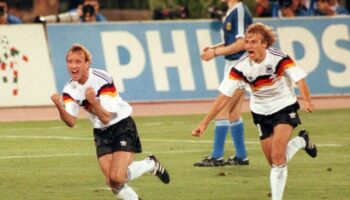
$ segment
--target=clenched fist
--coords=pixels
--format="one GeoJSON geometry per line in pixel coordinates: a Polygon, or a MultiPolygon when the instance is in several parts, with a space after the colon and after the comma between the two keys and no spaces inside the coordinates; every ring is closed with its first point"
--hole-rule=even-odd
{"type": "Polygon", "coordinates": [[[92,104],[96,103],[98,101],[96,97],[96,93],[92,87],[88,87],[86,90],[85,95],[86,98],[89,103],[92,104]]]}
{"type": "Polygon", "coordinates": [[[54,93],[51,97],[51,100],[55,103],[53,104],[60,105],[62,104],[62,98],[58,93],[54,93]]]}

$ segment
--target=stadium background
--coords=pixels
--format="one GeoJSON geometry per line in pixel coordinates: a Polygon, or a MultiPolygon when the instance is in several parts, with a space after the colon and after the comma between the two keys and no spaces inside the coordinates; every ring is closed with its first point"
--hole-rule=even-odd
{"type": "MultiPolygon", "coordinates": [[[[60,91],[61,85],[66,81],[64,55],[67,47],[73,42],[82,42],[94,51],[94,66],[109,70],[123,86],[122,96],[131,101],[134,108],[134,115],[140,116],[159,115],[178,115],[155,117],[135,117],[138,125],[145,150],[139,157],[154,153],[166,164],[172,176],[172,187],[163,187],[150,175],[131,183],[144,199],[267,199],[269,189],[267,175],[269,168],[262,154],[254,126],[248,113],[244,113],[247,145],[252,163],[249,168],[231,168],[197,169],[190,166],[202,156],[210,151],[212,143],[212,133],[195,140],[190,136],[190,132],[202,117],[209,107],[216,93],[216,86],[222,75],[222,58],[210,63],[201,63],[198,55],[202,44],[220,40],[220,33],[211,20],[181,21],[108,23],[95,26],[62,24],[45,27],[39,24],[29,24],[17,26],[1,26],[0,31],[1,44],[0,87],[0,121],[15,121],[13,122],[1,122],[0,130],[1,144],[1,170],[0,199],[105,199],[112,198],[111,193],[105,185],[96,162],[91,134],[91,126],[87,120],[80,120],[79,125],[72,129],[67,128],[58,118],[57,112],[53,107],[49,97],[55,90],[60,91]],[[186,73],[179,73],[185,69],[192,69],[192,77],[186,73]],[[141,68],[130,70],[135,73],[128,74],[126,69],[137,66],[141,68]],[[129,38],[130,43],[124,43],[120,36],[129,38]],[[144,62],[135,63],[135,58],[143,58],[144,62]],[[155,63],[153,57],[160,58],[162,62],[155,63]],[[139,91],[140,86],[145,86],[147,90],[139,91]],[[51,33],[47,35],[46,28],[51,28],[51,33]],[[155,72],[164,72],[160,77],[155,72]],[[181,44],[181,52],[176,46],[181,44]],[[201,35],[198,42],[196,34],[201,35]],[[146,92],[154,95],[144,96],[146,92]],[[183,23],[188,26],[174,25],[183,23]],[[135,48],[132,43],[142,48],[135,48]]],[[[300,153],[289,166],[290,174],[285,199],[349,199],[349,128],[348,124],[350,103],[349,80],[349,17],[282,20],[273,19],[264,21],[275,27],[279,35],[278,47],[291,54],[304,69],[310,74],[307,80],[311,87],[315,105],[319,109],[312,115],[301,112],[303,127],[310,131],[319,148],[319,157],[311,161],[306,154],[300,153]],[[320,110],[334,107],[348,109],[320,110]]],[[[248,98],[244,106],[244,111],[248,111],[248,98]]],[[[232,149],[228,148],[225,154],[232,155],[232,149]]]]}
{"type": "MultiPolygon", "coordinates": [[[[95,24],[49,24],[45,26],[41,24],[28,24],[13,26],[3,26],[0,31],[0,35],[2,39],[1,52],[2,82],[0,86],[2,97],[0,101],[0,121],[58,119],[57,113],[53,110],[50,95],[56,91],[60,92],[68,77],[65,67],[65,52],[75,42],[85,44],[93,53],[93,62],[92,66],[109,71],[113,75],[120,94],[134,105],[134,115],[200,114],[206,112],[217,93],[216,88],[222,78],[221,68],[224,64],[223,57],[209,62],[201,62],[199,58],[200,51],[204,46],[221,41],[220,22],[213,20],[193,20],[177,21],[112,22],[95,24]]],[[[350,63],[348,58],[350,54],[349,35],[349,17],[326,18],[268,19],[256,19],[274,27],[279,38],[276,46],[289,54],[309,73],[308,82],[317,108],[349,108],[350,90],[350,63]]],[[[248,111],[247,100],[243,111],[248,111]]]]}

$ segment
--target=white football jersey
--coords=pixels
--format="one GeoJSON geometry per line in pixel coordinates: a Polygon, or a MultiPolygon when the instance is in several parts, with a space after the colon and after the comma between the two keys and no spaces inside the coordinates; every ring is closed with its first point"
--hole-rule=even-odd
{"type": "Polygon", "coordinates": [[[291,58],[275,48],[270,48],[266,50],[265,59],[260,63],[256,63],[248,58],[248,54],[244,54],[237,65],[233,66],[230,71],[219,86],[219,91],[227,96],[232,96],[235,90],[244,82],[250,85],[251,91],[250,110],[255,113],[265,115],[270,115],[296,102],[297,100],[294,90],[293,84],[306,77],[307,74],[299,67],[295,63],[291,58]]]}
{"type": "Polygon", "coordinates": [[[127,117],[131,115],[132,111],[132,107],[125,101],[120,97],[114,85],[112,77],[106,72],[102,70],[94,69],[89,69],[89,77],[85,84],[80,84],[76,81],[71,80],[64,86],[63,93],[63,98],[66,111],[70,114],[77,117],[81,106],[89,113],[89,118],[95,128],[104,128],[114,124],[127,117]],[[99,100],[102,107],[112,114],[112,118],[108,124],[103,124],[98,118],[91,110],[91,106],[85,97],[85,92],[88,87],[92,87],[96,93],[96,95],[99,100]]]}

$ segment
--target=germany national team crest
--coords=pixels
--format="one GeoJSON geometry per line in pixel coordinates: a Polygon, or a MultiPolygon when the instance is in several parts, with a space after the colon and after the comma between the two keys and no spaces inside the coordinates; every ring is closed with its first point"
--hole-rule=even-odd
{"type": "Polygon", "coordinates": [[[228,22],[228,24],[227,22],[225,28],[227,31],[231,31],[232,29],[232,23],[228,22]]]}
{"type": "Polygon", "coordinates": [[[273,73],[273,70],[272,65],[267,65],[266,68],[266,73],[271,74],[273,73]]]}
{"type": "Polygon", "coordinates": [[[247,78],[249,82],[252,82],[254,79],[254,77],[250,76],[247,77],[247,78]]]}

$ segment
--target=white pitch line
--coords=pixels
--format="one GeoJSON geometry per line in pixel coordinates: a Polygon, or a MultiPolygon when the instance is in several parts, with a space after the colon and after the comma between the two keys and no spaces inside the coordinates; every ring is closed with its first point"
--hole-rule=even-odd
{"type": "Polygon", "coordinates": [[[69,157],[86,156],[91,156],[88,154],[55,154],[51,155],[33,155],[17,156],[0,156],[0,160],[12,159],[16,159],[31,158],[45,158],[62,157],[69,157]]]}
{"type": "MultiPolygon", "coordinates": [[[[90,156],[95,156],[95,154],[53,154],[51,155],[23,155],[5,156],[0,156],[0,160],[16,159],[35,158],[45,158],[64,157],[71,157],[90,156]]],[[[185,151],[169,151],[153,152],[149,152],[147,151],[141,153],[146,155],[153,154],[176,154],[189,153],[208,152],[208,150],[189,150],[185,151]]]]}
{"type": "Polygon", "coordinates": [[[0,135],[0,138],[18,139],[49,139],[66,140],[92,140],[92,138],[77,137],[63,136],[31,136],[15,135],[0,135]]]}
{"type": "Polygon", "coordinates": [[[33,130],[40,130],[45,129],[43,130],[58,129],[66,128],[66,126],[52,126],[50,127],[33,127],[19,128],[15,127],[9,128],[0,128],[0,131],[21,131],[25,130],[23,131],[28,131],[28,129],[33,130]]]}
{"type": "MultiPolygon", "coordinates": [[[[51,155],[24,155],[4,156],[0,156],[0,160],[18,159],[33,158],[45,158],[64,157],[71,157],[90,156],[95,156],[95,154],[53,154],[51,155]]],[[[172,151],[167,151],[153,152],[145,151],[141,153],[146,155],[153,154],[180,154],[197,153],[204,152],[202,153],[207,153],[208,151],[208,149],[195,150],[194,148],[194,150],[190,150],[172,151]]],[[[342,147],[347,146],[349,145],[331,144],[322,144],[317,146],[321,147],[319,146],[326,147],[342,147]]],[[[253,148],[249,148],[247,149],[251,149],[253,148]]]]}
{"type": "MultiPolygon", "coordinates": [[[[178,143],[213,143],[213,141],[211,140],[186,140],[170,139],[142,139],[141,137],[141,143],[142,141],[151,142],[161,142],[178,143]]],[[[248,141],[247,141],[244,143],[251,144],[260,144],[260,142],[248,141]]],[[[225,142],[228,143],[233,143],[231,142],[225,142]]]]}
{"type": "MultiPolygon", "coordinates": [[[[0,138],[19,139],[44,139],[65,140],[78,140],[87,141],[91,141],[94,139],[91,137],[80,137],[60,136],[37,136],[17,135],[0,135],[0,138]]],[[[141,139],[141,142],[154,142],[175,143],[194,143],[199,144],[197,143],[206,144],[210,144],[214,142],[211,140],[189,140],[169,139],[141,139]]],[[[319,147],[343,147],[348,146],[350,145],[340,144],[315,144],[319,147]]],[[[249,144],[260,144],[260,142],[258,141],[247,141],[244,143],[249,144]]],[[[225,143],[232,143],[232,141],[229,141],[225,143]]]]}

